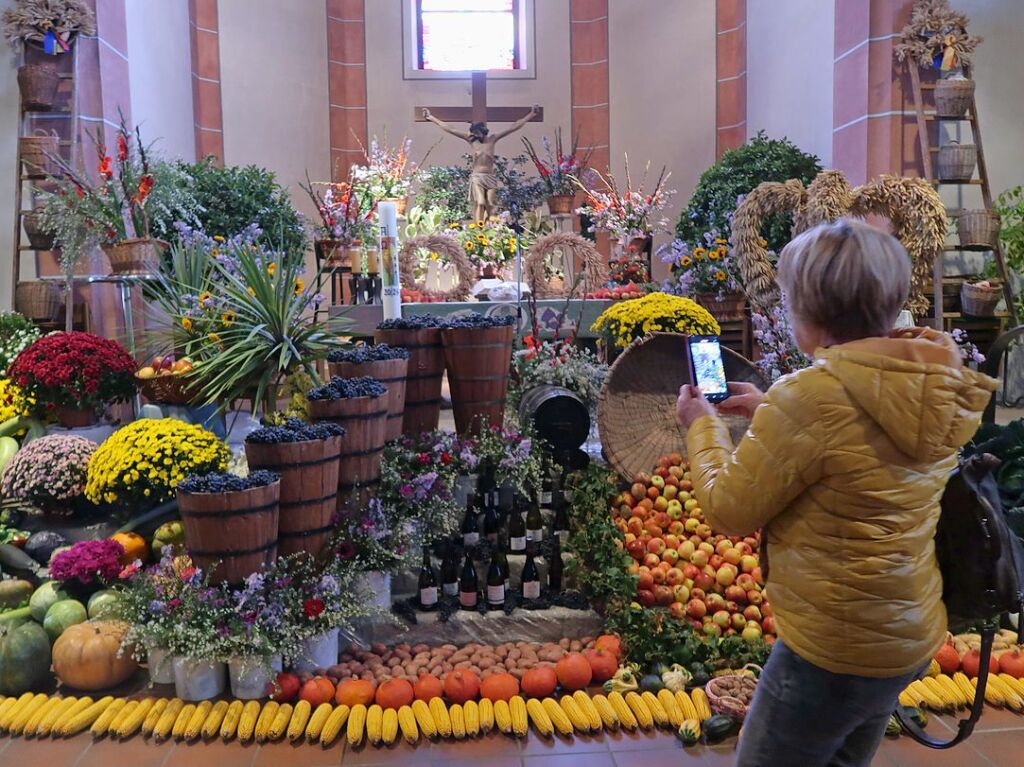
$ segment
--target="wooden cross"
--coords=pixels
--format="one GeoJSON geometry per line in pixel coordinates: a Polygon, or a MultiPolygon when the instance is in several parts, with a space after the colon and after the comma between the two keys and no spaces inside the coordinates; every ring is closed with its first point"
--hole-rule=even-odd
{"type": "MultiPolygon", "coordinates": [[[[525,116],[531,107],[488,107],[486,95],[487,89],[486,72],[472,72],[472,107],[453,107],[449,106],[427,107],[434,116],[445,122],[480,123],[488,124],[492,122],[505,123],[515,122],[525,116]]],[[[414,107],[414,121],[425,122],[423,115],[424,106],[414,107]]],[[[543,108],[531,118],[530,122],[543,122],[543,108]]]]}

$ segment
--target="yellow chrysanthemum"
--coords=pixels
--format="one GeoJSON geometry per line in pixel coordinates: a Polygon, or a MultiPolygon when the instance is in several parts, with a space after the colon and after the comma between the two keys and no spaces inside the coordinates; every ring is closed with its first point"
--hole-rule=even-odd
{"type": "Polygon", "coordinates": [[[652,331],[662,331],[693,334],[716,335],[720,333],[719,325],[708,311],[689,299],[658,292],[649,294],[641,298],[617,302],[604,311],[592,325],[592,330],[599,333],[617,348],[625,348],[632,340],[652,331]]]}
{"type": "Polygon", "coordinates": [[[251,296],[255,297],[256,294],[254,288],[248,285],[247,290],[247,291],[251,296]]]}

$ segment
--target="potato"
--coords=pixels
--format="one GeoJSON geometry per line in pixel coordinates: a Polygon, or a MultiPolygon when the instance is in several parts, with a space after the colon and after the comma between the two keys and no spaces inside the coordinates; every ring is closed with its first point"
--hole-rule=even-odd
{"type": "Polygon", "coordinates": [[[571,641],[569,638],[563,638],[558,641],[558,645],[564,649],[568,649],[570,647],[571,641]]]}
{"type": "Polygon", "coordinates": [[[572,640],[569,648],[571,652],[580,652],[583,648],[582,643],[578,640],[572,640]]]}
{"type": "Polygon", "coordinates": [[[403,650],[394,652],[394,656],[404,661],[409,661],[412,657],[411,653],[403,650]]]}
{"type": "Polygon", "coordinates": [[[494,660],[490,658],[482,658],[476,665],[481,669],[491,669],[497,664],[494,660]]]}
{"type": "Polygon", "coordinates": [[[515,678],[520,681],[521,681],[525,673],[525,670],[516,668],[508,672],[515,678]]]}
{"type": "Polygon", "coordinates": [[[453,644],[445,644],[441,646],[441,650],[446,650],[450,653],[459,649],[453,644]]]}
{"type": "Polygon", "coordinates": [[[454,668],[453,664],[447,661],[442,664],[442,674],[446,674],[451,672],[454,668]]]}
{"type": "Polygon", "coordinates": [[[377,655],[381,655],[387,651],[387,647],[382,643],[377,642],[371,645],[371,651],[377,655]]]}
{"type": "Polygon", "coordinates": [[[420,652],[412,657],[412,662],[422,664],[429,662],[432,657],[430,653],[424,652],[420,652]]]}
{"type": "Polygon", "coordinates": [[[469,660],[465,660],[454,664],[454,669],[463,669],[470,668],[472,664],[469,660]]]}
{"type": "Polygon", "coordinates": [[[394,667],[402,665],[402,659],[396,656],[387,661],[386,665],[390,668],[394,668],[394,667]]]}
{"type": "Polygon", "coordinates": [[[440,677],[440,676],[444,671],[442,664],[437,664],[430,667],[428,673],[436,677],[440,677]]]}
{"type": "Polygon", "coordinates": [[[410,663],[404,666],[405,671],[408,676],[412,676],[414,679],[418,677],[422,668],[424,668],[419,664],[414,663],[410,663]]]}
{"type": "Polygon", "coordinates": [[[596,642],[596,639],[592,636],[587,635],[581,638],[580,641],[583,645],[588,647],[596,642]]]}
{"type": "Polygon", "coordinates": [[[509,649],[504,645],[502,645],[495,649],[495,656],[503,659],[507,657],[509,653],[509,649]]]}
{"type": "Polygon", "coordinates": [[[522,654],[521,649],[517,648],[509,651],[507,655],[507,660],[513,662],[517,661],[521,658],[522,654]]]}
{"type": "Polygon", "coordinates": [[[415,645],[411,648],[411,652],[417,655],[429,652],[431,648],[426,644],[420,643],[415,645]]]}
{"type": "Polygon", "coordinates": [[[359,678],[369,681],[374,681],[377,679],[372,672],[368,671],[364,671],[359,678]]]}

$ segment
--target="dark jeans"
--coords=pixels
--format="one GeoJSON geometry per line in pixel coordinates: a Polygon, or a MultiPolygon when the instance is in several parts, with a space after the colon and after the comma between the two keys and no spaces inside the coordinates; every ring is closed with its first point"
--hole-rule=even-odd
{"type": "Polygon", "coordinates": [[[777,640],[759,681],[751,709],[745,721],[739,743],[737,767],[775,767],[779,765],[792,765],[802,767],[868,767],[881,742],[889,717],[896,707],[898,694],[920,674],[916,673],[885,679],[835,674],[820,668],[799,657],[781,642],[777,640]]]}

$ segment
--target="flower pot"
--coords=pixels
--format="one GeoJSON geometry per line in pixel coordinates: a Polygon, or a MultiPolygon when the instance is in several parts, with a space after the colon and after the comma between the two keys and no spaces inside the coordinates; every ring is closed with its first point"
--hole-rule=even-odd
{"type": "Polygon", "coordinates": [[[18,142],[19,157],[23,167],[24,175],[30,179],[42,179],[52,175],[60,175],[60,168],[50,157],[59,155],[60,145],[60,140],[56,132],[47,133],[41,129],[37,129],[33,135],[19,137],[18,142]]]}
{"type": "Polygon", "coordinates": [[[227,668],[225,663],[201,661],[183,657],[175,657],[173,663],[173,667],[175,690],[176,697],[186,701],[200,701],[210,699],[222,694],[226,688],[227,668]]]}
{"type": "Polygon", "coordinates": [[[23,226],[31,247],[36,250],[51,251],[54,247],[54,236],[50,233],[42,229],[39,214],[37,211],[24,212],[22,219],[23,226]]]}
{"type": "Polygon", "coordinates": [[[293,661],[293,670],[297,672],[310,672],[319,668],[325,669],[338,663],[339,651],[338,629],[334,628],[323,633],[309,638],[302,641],[297,657],[293,661]]]}
{"type": "Polygon", "coordinates": [[[41,62],[25,64],[18,69],[17,77],[23,108],[27,111],[48,111],[53,108],[60,79],[56,64],[50,60],[41,62]]]}
{"type": "Polygon", "coordinates": [[[549,210],[552,215],[567,215],[572,214],[575,200],[575,195],[571,194],[550,195],[547,199],[549,210]]]}
{"type": "Polygon", "coordinates": [[[250,700],[255,700],[267,697],[269,687],[273,684],[277,672],[281,671],[283,667],[281,657],[278,655],[268,658],[261,656],[236,657],[229,660],[228,667],[231,695],[237,699],[250,700]]]}
{"type": "Polygon", "coordinates": [[[974,317],[990,317],[994,315],[996,307],[1003,296],[1002,290],[998,285],[983,286],[964,282],[961,287],[961,302],[963,314],[974,317]]]}
{"type": "Polygon", "coordinates": [[[387,610],[391,609],[391,574],[379,571],[367,571],[360,574],[355,581],[355,589],[364,593],[368,596],[368,604],[387,610]]]}
{"type": "Polygon", "coordinates": [[[154,644],[146,644],[146,662],[150,680],[154,684],[171,684],[175,683],[174,664],[175,660],[168,649],[159,647],[154,644]]]}
{"type": "Polygon", "coordinates": [[[64,302],[62,292],[56,283],[48,281],[27,281],[18,283],[16,290],[15,301],[16,310],[30,319],[37,320],[52,321],[57,315],[58,311],[64,302]]]}
{"type": "Polygon", "coordinates": [[[726,293],[720,298],[715,293],[701,294],[696,295],[697,302],[711,313],[718,321],[732,321],[742,319],[745,315],[746,297],[742,292],[726,293]]]}
{"type": "Polygon", "coordinates": [[[336,269],[351,269],[352,263],[352,250],[349,246],[336,239],[318,239],[314,241],[315,254],[320,268],[336,269]]]}
{"type": "Polygon", "coordinates": [[[56,414],[58,423],[63,427],[68,429],[83,428],[89,427],[93,425],[98,421],[94,409],[63,407],[57,409],[56,414]]]}
{"type": "Polygon", "coordinates": [[[165,242],[152,238],[134,238],[121,241],[103,248],[110,261],[113,274],[146,275],[152,275],[159,272],[162,254],[169,245],[165,242]]]}
{"type": "Polygon", "coordinates": [[[398,216],[405,216],[408,204],[408,197],[402,198],[382,198],[379,202],[393,203],[396,208],[396,212],[398,216]]]}

